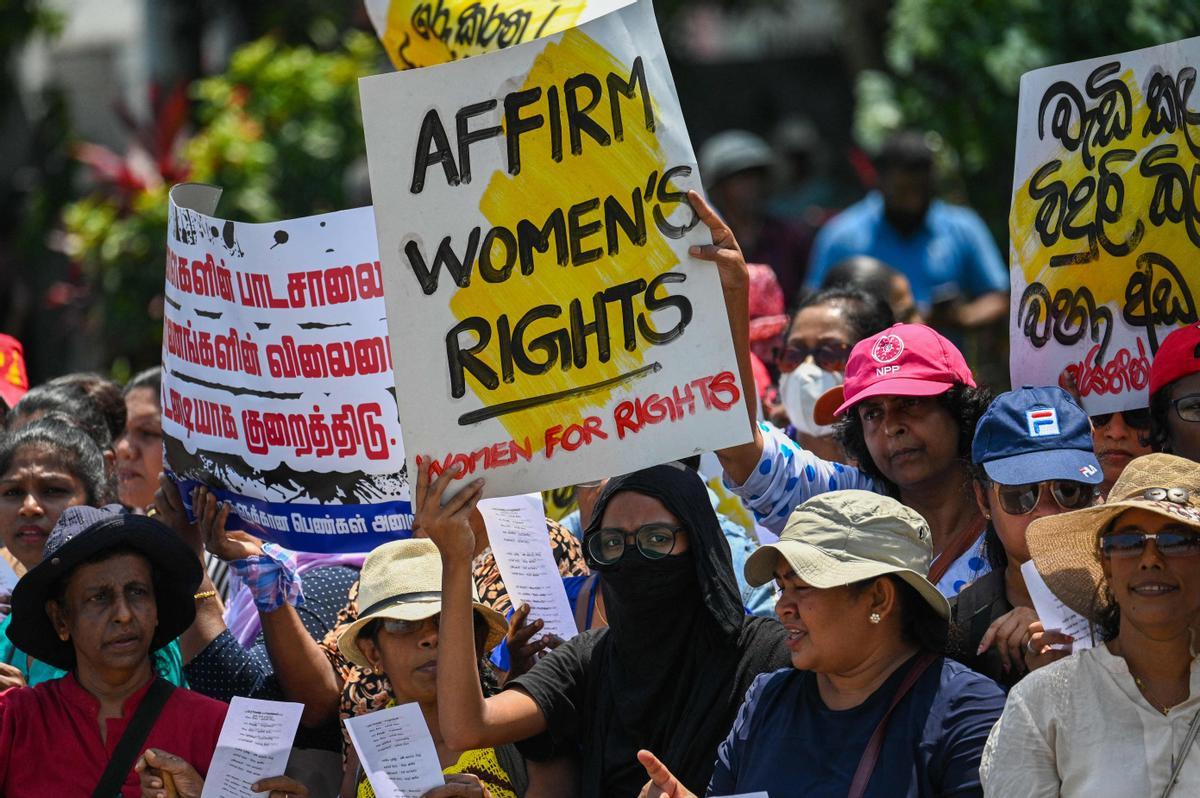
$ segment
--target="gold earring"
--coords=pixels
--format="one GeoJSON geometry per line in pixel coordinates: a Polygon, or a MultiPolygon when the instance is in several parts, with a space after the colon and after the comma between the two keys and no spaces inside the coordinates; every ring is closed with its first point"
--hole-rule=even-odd
{"type": "Polygon", "coordinates": [[[873,624],[878,624],[881,620],[881,615],[877,612],[873,612],[869,617],[869,621],[873,624]]]}

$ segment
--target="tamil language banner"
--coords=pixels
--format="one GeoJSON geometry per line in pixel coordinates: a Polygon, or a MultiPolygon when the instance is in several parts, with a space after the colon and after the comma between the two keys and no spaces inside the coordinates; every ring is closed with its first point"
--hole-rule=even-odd
{"type": "Polygon", "coordinates": [[[1033,71],[1022,77],[1010,230],[1012,298],[1011,384],[1073,386],[1090,414],[1146,407],[1149,366],[1161,340],[1178,325],[1198,321],[1194,290],[1200,283],[1200,217],[1196,182],[1200,171],[1200,112],[1191,108],[1200,55],[1200,37],[1175,43],[1033,71]]]}
{"type": "Polygon", "coordinates": [[[396,371],[398,403],[411,474],[418,454],[432,458],[434,472],[464,466],[467,478],[486,477],[488,496],[514,495],[577,483],[745,441],[750,435],[716,267],[688,257],[688,246],[712,241],[685,197],[700,181],[650,2],[640,2],[572,30],[503,51],[430,68],[364,78],[360,84],[371,183],[396,371]]]}
{"type": "Polygon", "coordinates": [[[410,535],[412,515],[394,395],[394,379],[373,218],[369,207],[268,224],[234,222],[213,216],[221,190],[209,186],[182,184],[171,191],[166,274],[162,388],[162,418],[167,469],[179,483],[186,503],[194,486],[203,483],[234,508],[231,524],[292,549],[323,552],[366,551],[384,541],[410,535]]]}
{"type": "Polygon", "coordinates": [[[475,0],[363,0],[368,16],[393,64],[402,70],[439,64],[520,44],[575,27],[626,5],[633,0],[509,0],[482,2],[475,0]]]}

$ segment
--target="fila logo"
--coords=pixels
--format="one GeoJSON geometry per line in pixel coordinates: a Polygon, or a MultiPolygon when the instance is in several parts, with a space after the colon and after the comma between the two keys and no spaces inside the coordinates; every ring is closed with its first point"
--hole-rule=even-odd
{"type": "Polygon", "coordinates": [[[1060,430],[1056,410],[1052,408],[1026,411],[1026,415],[1029,434],[1033,438],[1056,436],[1060,434],[1060,430]]]}

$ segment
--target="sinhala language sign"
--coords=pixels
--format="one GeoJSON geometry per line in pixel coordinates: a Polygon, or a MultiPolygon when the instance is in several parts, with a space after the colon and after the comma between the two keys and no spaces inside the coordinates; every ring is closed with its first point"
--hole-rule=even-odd
{"type": "Polygon", "coordinates": [[[1148,368],[1161,340],[1176,326],[1198,320],[1194,292],[1200,284],[1200,214],[1196,189],[1200,168],[1200,118],[1194,93],[1200,61],[1200,38],[1034,71],[1022,76],[1011,217],[1012,329],[1011,370],[1013,385],[1073,384],[1090,414],[1147,406],[1148,368]]]}
{"type": "Polygon", "coordinates": [[[312,551],[367,551],[384,541],[409,535],[413,522],[393,391],[394,381],[372,211],[369,207],[268,224],[241,223],[213,217],[220,191],[210,186],[183,184],[171,191],[166,275],[162,392],[162,419],[167,465],[189,503],[191,487],[204,483],[235,509],[230,525],[294,549],[312,551]]]}
{"type": "Polygon", "coordinates": [[[650,3],[641,2],[566,32],[504,51],[427,69],[364,78],[360,87],[400,410],[411,474],[417,454],[433,458],[435,470],[462,465],[470,478],[486,477],[488,495],[511,495],[585,481],[744,441],[750,436],[716,268],[688,257],[688,245],[709,243],[710,237],[686,199],[686,189],[701,185],[650,3]]]}
{"type": "Polygon", "coordinates": [[[374,27],[396,69],[408,69],[438,64],[513,46],[566,30],[628,4],[631,0],[509,0],[482,2],[478,0],[364,0],[365,7],[374,27]]]}

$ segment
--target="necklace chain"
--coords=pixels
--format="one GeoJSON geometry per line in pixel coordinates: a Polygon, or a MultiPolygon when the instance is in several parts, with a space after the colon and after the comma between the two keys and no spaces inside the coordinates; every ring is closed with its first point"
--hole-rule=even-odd
{"type": "Polygon", "coordinates": [[[1134,674],[1135,683],[1149,704],[1164,715],[1168,714],[1171,707],[1164,704],[1160,705],[1156,704],[1149,694],[1149,689],[1143,680],[1134,674]]]}

